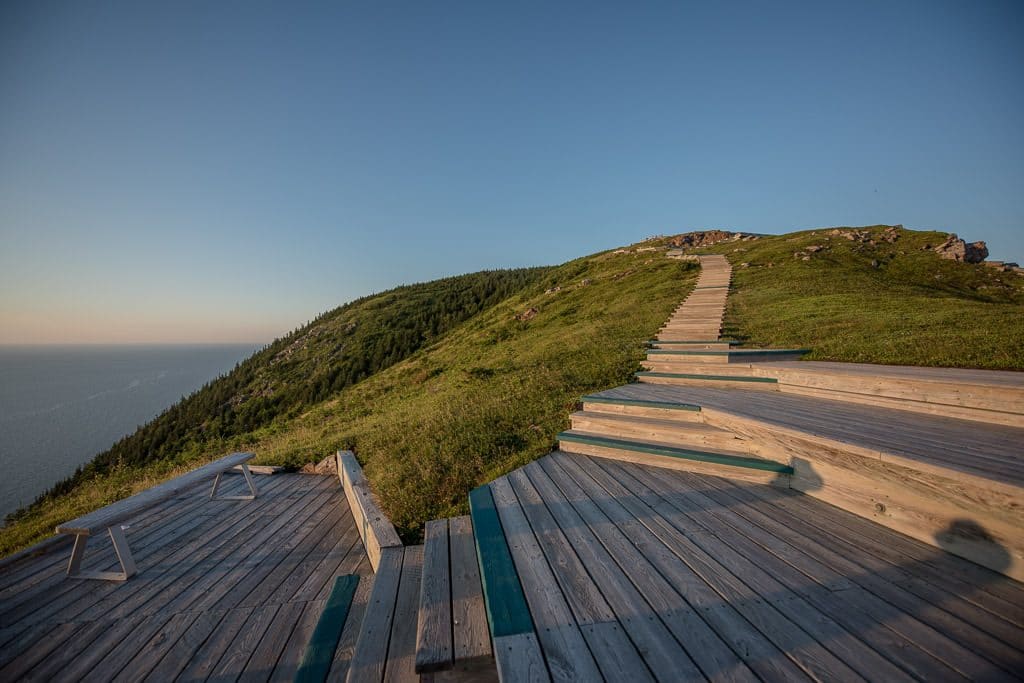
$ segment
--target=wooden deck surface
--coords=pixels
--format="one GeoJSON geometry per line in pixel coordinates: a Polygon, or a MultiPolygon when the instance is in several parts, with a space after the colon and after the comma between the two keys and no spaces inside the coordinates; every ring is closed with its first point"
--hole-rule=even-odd
{"type": "Polygon", "coordinates": [[[1020,583],[799,493],[786,489],[557,451],[490,484],[551,678],[555,680],[748,680],[785,681],[1010,680],[1024,672],[1024,588],[1020,583]]]}
{"type": "Polygon", "coordinates": [[[931,464],[1018,486],[1024,485],[1024,428],[990,424],[981,425],[971,421],[775,392],[764,392],[739,388],[722,389],[702,386],[680,386],[637,383],[601,392],[596,396],[679,402],[720,409],[803,432],[833,439],[879,452],[891,453],[925,465],[931,464]]]}
{"type": "Polygon", "coordinates": [[[887,379],[909,379],[921,381],[950,382],[959,384],[1013,388],[1024,388],[1024,373],[1013,371],[1003,371],[949,368],[906,366],[880,366],[876,364],[846,363],[821,361],[781,361],[763,365],[763,367],[775,367],[791,369],[841,373],[851,375],[878,376],[881,369],[887,379]]]}
{"type": "MultiPolygon", "coordinates": [[[[206,485],[182,493],[138,514],[126,532],[140,572],[125,583],[66,579],[64,572],[71,543],[61,543],[39,556],[25,558],[0,569],[0,680],[108,681],[291,680],[337,574],[357,573],[362,577],[335,659],[333,674],[344,676],[373,581],[372,571],[338,478],[311,475],[281,474],[258,479],[260,496],[253,502],[210,500],[206,485]]],[[[93,539],[85,567],[101,570],[116,563],[108,539],[93,539]]],[[[242,490],[242,476],[226,476],[224,491],[242,490]]]]}

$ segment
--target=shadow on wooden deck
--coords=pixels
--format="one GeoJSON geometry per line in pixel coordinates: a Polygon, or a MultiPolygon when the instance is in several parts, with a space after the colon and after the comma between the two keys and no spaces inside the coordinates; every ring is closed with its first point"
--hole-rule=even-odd
{"type": "MultiPolygon", "coordinates": [[[[549,672],[555,680],[570,680],[587,671],[610,678],[673,680],[693,678],[872,680],[954,679],[999,680],[1015,678],[1024,662],[1024,588],[1017,582],[792,490],[558,452],[491,484],[549,672]]],[[[985,534],[972,520],[960,520],[950,532],[985,534]]]]}

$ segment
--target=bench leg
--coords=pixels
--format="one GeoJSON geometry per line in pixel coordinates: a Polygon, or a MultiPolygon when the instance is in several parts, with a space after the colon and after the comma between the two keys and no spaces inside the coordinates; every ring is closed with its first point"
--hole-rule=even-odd
{"type": "Polygon", "coordinates": [[[107,528],[116,554],[122,569],[122,572],[90,571],[82,571],[80,568],[88,541],[88,536],[80,534],[76,536],[68,566],[67,573],[68,577],[73,578],[119,581],[125,581],[138,572],[124,533],[124,528],[120,524],[107,528]]]}
{"type": "Polygon", "coordinates": [[[242,471],[251,494],[249,495],[223,496],[217,496],[217,493],[221,479],[222,473],[218,473],[215,478],[210,495],[210,499],[225,500],[252,500],[256,498],[258,494],[253,478],[247,464],[243,463],[241,466],[242,471]]]}

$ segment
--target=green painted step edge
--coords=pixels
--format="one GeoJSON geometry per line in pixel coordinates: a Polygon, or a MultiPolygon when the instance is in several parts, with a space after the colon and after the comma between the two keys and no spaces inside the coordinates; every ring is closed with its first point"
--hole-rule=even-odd
{"type": "Polygon", "coordinates": [[[502,636],[533,632],[534,626],[489,486],[484,485],[472,490],[469,495],[470,508],[475,543],[487,613],[493,639],[502,636]]]}
{"type": "Polygon", "coordinates": [[[669,457],[737,467],[789,474],[793,474],[793,468],[781,463],[751,458],[747,458],[666,446],[658,446],[641,442],[594,436],[583,436],[562,431],[556,438],[560,441],[570,441],[588,445],[608,447],[669,457]]]}
{"type": "Polygon", "coordinates": [[[295,683],[322,683],[327,680],[337,646],[342,634],[360,577],[354,573],[337,577],[312,635],[304,653],[301,663],[294,677],[295,683]]]}
{"type": "Polygon", "coordinates": [[[700,412],[700,405],[649,400],[609,397],[588,395],[581,398],[581,402],[589,402],[622,405],[629,405],[700,412]]]}
{"type": "Polygon", "coordinates": [[[678,340],[674,341],[662,340],[649,340],[645,343],[652,345],[661,344],[701,344],[722,343],[726,343],[730,345],[737,345],[741,342],[734,340],[728,340],[721,339],[717,340],[678,340]]]}
{"type": "Polygon", "coordinates": [[[686,350],[664,349],[649,349],[648,354],[675,355],[731,356],[738,356],[736,357],[763,355],[802,354],[810,353],[811,349],[745,349],[723,350],[686,350]]]}
{"type": "Polygon", "coordinates": [[[741,376],[713,375],[677,373],[672,373],[649,371],[636,372],[636,377],[649,376],[654,377],[679,378],[726,381],[749,382],[774,383],[779,382],[776,378],[741,376]]]}

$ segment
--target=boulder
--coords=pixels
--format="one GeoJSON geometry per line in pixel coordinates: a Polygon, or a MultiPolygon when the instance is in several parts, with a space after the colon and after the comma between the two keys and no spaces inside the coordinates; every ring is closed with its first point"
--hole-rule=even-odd
{"type": "Polygon", "coordinates": [[[337,461],[335,456],[332,455],[327,457],[315,464],[311,462],[303,466],[300,470],[301,473],[323,475],[337,475],[337,461]]]}
{"type": "Polygon", "coordinates": [[[933,249],[941,258],[967,263],[982,263],[988,255],[987,247],[984,241],[979,241],[967,243],[962,239],[958,238],[956,234],[950,234],[944,242],[933,249]]]}
{"type": "Polygon", "coordinates": [[[539,312],[538,308],[531,307],[520,313],[515,315],[515,319],[521,321],[528,321],[534,318],[539,312]]]}

